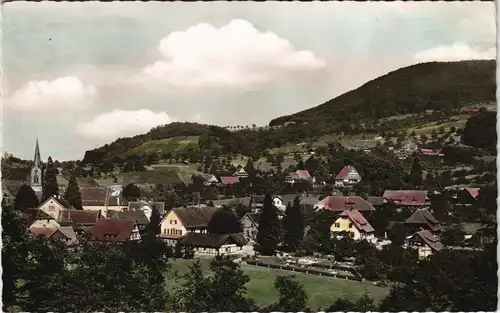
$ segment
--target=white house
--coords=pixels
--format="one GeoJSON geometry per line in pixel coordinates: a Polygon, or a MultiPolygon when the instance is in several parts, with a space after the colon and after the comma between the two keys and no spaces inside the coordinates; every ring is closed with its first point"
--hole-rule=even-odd
{"type": "Polygon", "coordinates": [[[244,254],[243,246],[247,243],[244,237],[241,233],[229,234],[217,234],[195,233],[188,233],[180,239],[178,243],[180,246],[192,248],[196,254],[201,255],[213,256],[222,255],[227,255],[244,254]]]}
{"type": "Polygon", "coordinates": [[[347,165],[336,175],[335,180],[335,186],[340,187],[345,187],[354,185],[360,182],[361,181],[361,177],[357,170],[352,166],[351,165],[347,165]]]}

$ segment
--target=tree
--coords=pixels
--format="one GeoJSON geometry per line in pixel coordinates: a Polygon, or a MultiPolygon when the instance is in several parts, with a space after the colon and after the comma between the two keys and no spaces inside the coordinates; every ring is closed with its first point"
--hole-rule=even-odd
{"type": "Polygon", "coordinates": [[[152,211],[149,223],[148,222],[147,228],[148,232],[153,233],[151,234],[157,235],[161,233],[161,228],[160,224],[162,220],[162,218],[156,205],[152,205],[152,211]]]}
{"type": "Polygon", "coordinates": [[[70,204],[76,209],[81,210],[83,210],[81,194],[78,184],[77,179],[75,174],[73,173],[70,178],[64,197],[68,202],[70,204]]]}
{"type": "Polygon", "coordinates": [[[269,311],[274,311],[291,312],[293,311],[308,312],[307,302],[308,298],[306,293],[302,284],[294,280],[292,276],[283,276],[281,275],[276,277],[274,284],[275,290],[276,288],[279,294],[279,298],[278,302],[270,306],[269,311]]]}
{"type": "Polygon", "coordinates": [[[408,231],[406,227],[403,223],[395,223],[392,228],[388,233],[388,237],[391,241],[391,245],[392,244],[396,246],[402,246],[405,242],[406,238],[408,235],[408,231]]]}
{"type": "Polygon", "coordinates": [[[123,187],[123,189],[122,193],[124,198],[128,201],[137,201],[141,196],[141,192],[139,188],[134,183],[130,183],[123,187]]]}
{"type": "Polygon", "coordinates": [[[278,246],[279,241],[281,232],[280,221],[278,217],[277,208],[273,204],[271,196],[267,193],[264,198],[262,211],[258,228],[258,232],[256,240],[257,244],[256,250],[265,255],[273,255],[278,246]]]}
{"type": "Polygon", "coordinates": [[[451,227],[453,228],[446,229],[441,236],[441,242],[446,246],[459,246],[463,244],[465,239],[465,232],[461,230],[462,229],[455,227],[451,227]]]}
{"type": "Polygon", "coordinates": [[[207,227],[208,233],[215,234],[226,234],[237,233],[241,232],[241,225],[239,221],[234,213],[229,207],[224,206],[217,210],[209,221],[207,227]]]}
{"type": "Polygon", "coordinates": [[[420,161],[416,156],[413,160],[413,164],[410,173],[410,179],[411,183],[415,186],[421,186],[422,184],[422,178],[423,172],[422,167],[420,163],[420,161]]]}
{"type": "Polygon", "coordinates": [[[17,211],[23,211],[29,208],[37,208],[39,204],[38,197],[37,197],[35,192],[34,191],[29,185],[23,184],[18,191],[15,198],[14,203],[14,209],[17,211]]]}
{"type": "Polygon", "coordinates": [[[290,251],[295,251],[300,245],[304,237],[304,218],[302,214],[302,210],[301,206],[300,197],[296,196],[294,200],[293,205],[288,205],[285,212],[285,217],[283,218],[284,240],[284,244],[286,248],[290,251]]]}
{"type": "Polygon", "coordinates": [[[249,158],[244,168],[245,172],[247,173],[249,178],[254,178],[257,174],[257,172],[255,168],[254,167],[253,160],[250,158],[249,158]]]}
{"type": "Polygon", "coordinates": [[[51,157],[48,158],[47,166],[45,171],[45,175],[42,186],[42,197],[41,202],[43,202],[49,198],[53,196],[58,196],[59,194],[59,189],[57,181],[57,170],[55,167],[51,157]]]}

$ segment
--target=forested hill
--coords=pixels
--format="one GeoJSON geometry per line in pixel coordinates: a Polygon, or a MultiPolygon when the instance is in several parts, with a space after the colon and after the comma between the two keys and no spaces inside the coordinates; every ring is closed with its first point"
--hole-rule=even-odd
{"type": "Polygon", "coordinates": [[[404,114],[418,113],[428,110],[446,110],[479,103],[495,101],[496,84],[495,79],[496,64],[495,60],[480,60],[476,61],[442,62],[423,63],[399,69],[371,81],[354,90],[348,92],[325,103],[307,110],[274,119],[270,122],[270,126],[281,125],[287,122],[317,122],[341,123],[348,121],[358,121],[404,114]]]}

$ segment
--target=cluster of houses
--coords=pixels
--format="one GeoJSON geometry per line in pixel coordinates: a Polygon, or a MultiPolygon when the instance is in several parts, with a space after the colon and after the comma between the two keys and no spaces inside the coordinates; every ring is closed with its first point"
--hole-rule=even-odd
{"type": "MultiPolygon", "coordinates": [[[[172,247],[180,246],[192,248],[196,254],[204,255],[233,254],[245,254],[255,242],[259,225],[264,196],[257,195],[235,199],[214,200],[211,206],[204,204],[186,207],[175,208],[167,212],[163,202],[125,201],[118,190],[108,187],[82,187],[81,191],[82,195],[83,210],[75,210],[65,200],[52,196],[38,207],[26,210],[23,214],[29,229],[33,234],[38,236],[63,238],[68,244],[77,244],[79,236],[89,231],[93,240],[116,242],[131,240],[139,240],[150,220],[153,209],[156,208],[162,217],[159,237],[172,247]],[[221,206],[230,206],[235,200],[251,209],[241,219],[242,233],[222,235],[208,233],[208,223],[221,206]]],[[[441,223],[429,212],[430,204],[427,190],[386,190],[382,197],[369,197],[334,195],[320,199],[316,196],[306,195],[299,195],[302,204],[313,207],[315,211],[328,210],[336,214],[330,228],[332,236],[343,236],[348,235],[355,240],[366,240],[382,247],[387,241],[387,234],[396,224],[403,224],[409,232],[406,245],[417,248],[421,257],[425,257],[444,248],[439,238],[443,230],[441,223]],[[377,238],[373,227],[367,219],[378,207],[389,202],[393,203],[396,211],[411,210],[411,216],[404,221],[391,221],[386,230],[385,238],[377,238]]],[[[271,196],[280,218],[284,217],[287,204],[293,202],[296,194],[271,196]]],[[[462,188],[453,195],[461,203],[472,203],[477,200],[479,188],[462,188]]],[[[338,180],[345,184],[355,181],[360,176],[354,168],[347,166],[337,176],[338,180]]]]}

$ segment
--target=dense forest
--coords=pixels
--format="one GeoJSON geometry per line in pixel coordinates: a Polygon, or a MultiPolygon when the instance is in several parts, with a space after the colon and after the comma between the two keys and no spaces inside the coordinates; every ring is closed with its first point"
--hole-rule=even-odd
{"type": "Polygon", "coordinates": [[[375,79],[357,88],[316,107],[287,116],[276,118],[270,122],[270,126],[281,125],[287,122],[318,122],[341,123],[347,121],[373,119],[390,116],[423,112],[427,110],[450,110],[466,105],[472,105],[479,102],[490,102],[495,101],[496,83],[495,79],[496,67],[496,60],[483,60],[479,61],[441,62],[424,63],[402,68],[375,79]]]}

